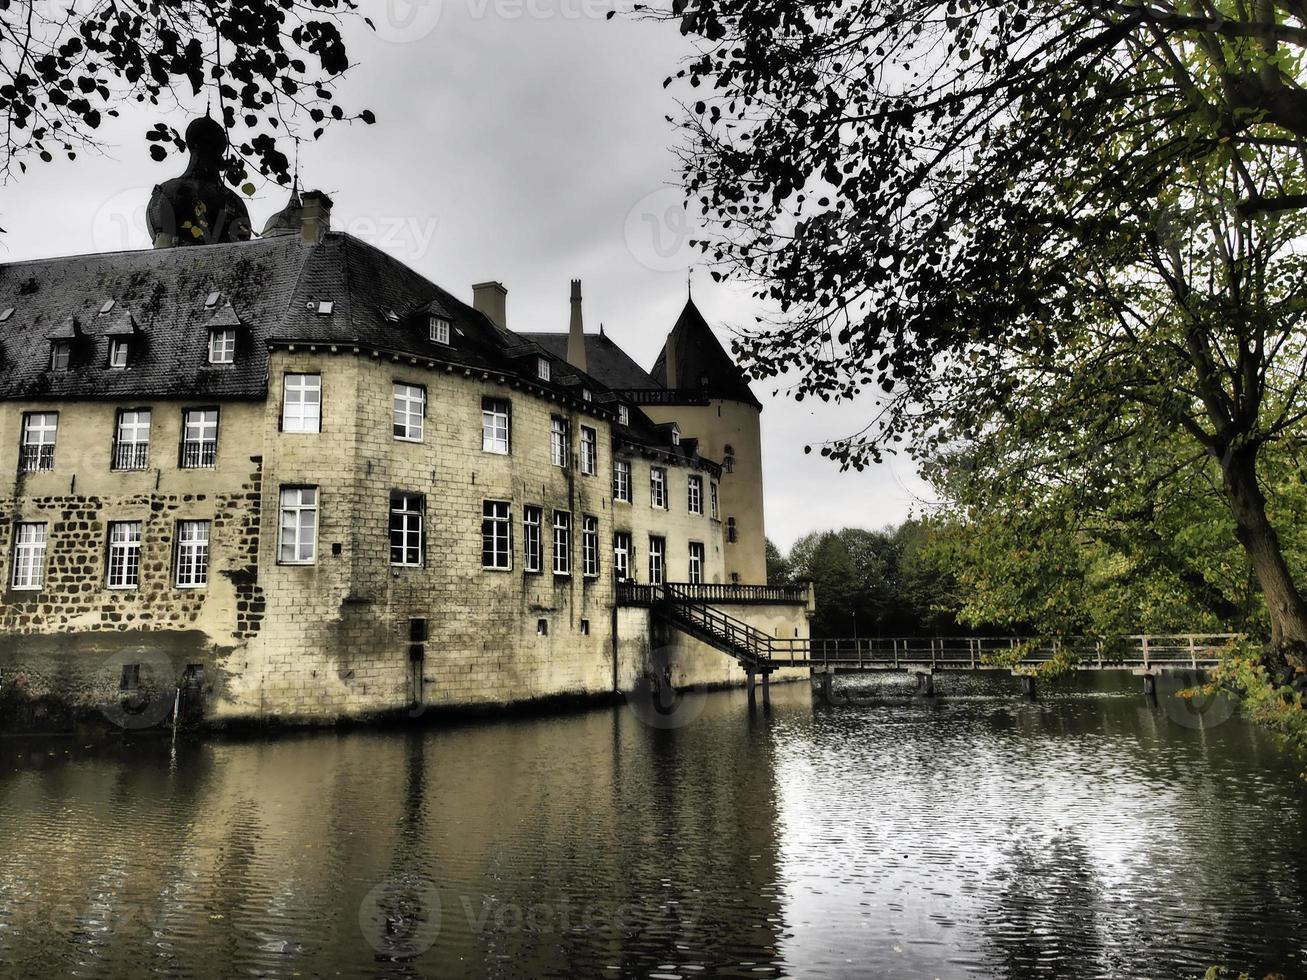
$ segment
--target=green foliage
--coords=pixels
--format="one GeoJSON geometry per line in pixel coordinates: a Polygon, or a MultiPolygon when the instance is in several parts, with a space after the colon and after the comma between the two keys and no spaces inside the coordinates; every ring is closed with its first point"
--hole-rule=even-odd
{"type": "MultiPolygon", "coordinates": [[[[234,187],[245,183],[249,164],[265,176],[289,183],[290,161],[282,145],[294,136],[295,120],[309,120],[316,140],[332,121],[376,121],[370,109],[348,114],[335,100],[334,87],[350,66],[339,22],[357,14],[355,0],[315,0],[309,5],[274,0],[161,0],[153,3],[0,3],[0,60],[6,67],[0,88],[0,116],[7,137],[0,151],[0,175],[26,170],[28,156],[48,163],[56,152],[74,160],[80,149],[96,146],[101,125],[126,101],[171,108],[209,94],[236,151],[228,160],[226,176],[234,187]]],[[[186,149],[181,135],[170,123],[159,122],[146,133],[153,159],[186,149]]]]}
{"type": "Polygon", "coordinates": [[[776,585],[791,584],[793,580],[788,560],[772,540],[768,537],[765,541],[765,556],[767,571],[767,580],[769,584],[776,585]]]}
{"type": "MultiPolygon", "coordinates": [[[[1244,641],[1233,646],[1212,676],[1208,690],[1223,689],[1233,692],[1239,697],[1246,715],[1256,723],[1275,734],[1288,749],[1296,753],[1300,759],[1307,760],[1307,694],[1303,685],[1287,685],[1276,683],[1265,663],[1265,649],[1259,643],[1244,641]]],[[[1300,774],[1307,780],[1307,768],[1300,774]]]]}

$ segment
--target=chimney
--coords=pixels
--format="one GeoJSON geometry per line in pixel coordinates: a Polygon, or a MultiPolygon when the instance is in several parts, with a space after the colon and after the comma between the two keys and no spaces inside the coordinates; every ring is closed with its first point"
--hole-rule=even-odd
{"type": "Polygon", "coordinates": [[[581,280],[571,280],[571,314],[567,352],[567,359],[570,364],[584,372],[588,372],[583,323],[581,284],[581,280]]]}
{"type": "Polygon", "coordinates": [[[665,374],[665,385],[668,390],[676,389],[678,385],[675,338],[675,330],[668,334],[665,344],[664,356],[665,374]]]}
{"type": "Polygon", "coordinates": [[[507,329],[506,320],[506,302],[507,290],[502,284],[496,281],[488,281],[473,285],[473,307],[486,316],[496,325],[502,329],[507,329]]]}
{"type": "Polygon", "coordinates": [[[307,191],[302,196],[302,221],[301,230],[302,242],[307,245],[315,245],[320,243],[330,229],[330,217],[333,203],[329,196],[320,191],[307,191]]]}

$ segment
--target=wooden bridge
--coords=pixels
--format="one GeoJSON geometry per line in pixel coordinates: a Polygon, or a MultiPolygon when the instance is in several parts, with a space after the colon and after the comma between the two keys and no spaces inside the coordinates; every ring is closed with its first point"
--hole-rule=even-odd
{"type": "Polygon", "coordinates": [[[1033,694],[1036,671],[1054,661],[1076,671],[1127,671],[1144,677],[1145,692],[1153,693],[1156,675],[1168,670],[1203,670],[1215,667],[1239,634],[1130,635],[1109,641],[1092,638],[1041,639],[1024,637],[815,638],[774,636],[722,611],[716,604],[782,603],[806,604],[811,600],[806,586],[740,586],[677,584],[654,586],[623,584],[618,586],[618,604],[648,607],[663,622],[733,657],[749,675],[751,693],[755,676],[761,676],[766,697],[769,675],[777,669],[804,668],[822,676],[824,686],[834,674],[844,672],[903,672],[917,676],[919,693],[933,694],[933,675],[938,672],[1002,671],[1020,676],[1027,693],[1033,694]]]}

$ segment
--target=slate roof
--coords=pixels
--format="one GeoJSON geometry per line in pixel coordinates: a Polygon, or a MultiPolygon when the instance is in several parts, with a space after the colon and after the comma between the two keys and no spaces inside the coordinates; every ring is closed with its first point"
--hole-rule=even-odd
{"type": "MultiPolygon", "coordinates": [[[[378,249],[344,233],[328,233],[318,245],[305,246],[298,235],[220,244],[99,254],[0,264],[0,310],[15,310],[0,322],[0,400],[164,398],[262,399],[267,396],[269,347],[291,343],[357,346],[514,375],[579,399],[581,387],[591,389],[595,409],[615,414],[618,398],[603,377],[578,371],[541,339],[552,335],[514,334],[378,249]],[[207,364],[210,329],[234,326],[238,330],[236,363],[217,367],[207,364]],[[134,326],[129,370],[108,368],[109,337],[125,335],[134,326]],[[74,354],[68,371],[50,371],[50,338],[71,338],[74,354]],[[434,313],[451,320],[451,345],[429,340],[429,317],[434,313]],[[550,357],[552,381],[546,384],[536,378],[536,358],[550,357]],[[317,312],[321,301],[335,304],[329,316],[317,312]]],[[[675,447],[633,406],[630,426],[616,426],[620,438],[670,457],[697,463],[692,447],[675,447]]],[[[657,385],[612,342],[595,336],[597,356],[592,362],[604,369],[626,363],[614,377],[624,387],[657,385]]]]}
{"type": "Polygon", "coordinates": [[[295,236],[182,248],[120,252],[0,264],[0,310],[14,307],[14,313],[0,325],[0,399],[33,398],[211,397],[259,399],[266,395],[268,343],[286,341],[360,344],[477,367],[514,370],[504,351],[522,341],[395,259],[348,235],[331,232],[317,246],[306,246],[295,236]],[[240,322],[236,364],[228,366],[207,365],[209,329],[233,322],[240,322]],[[137,327],[129,370],[108,368],[108,337],[119,330],[129,316],[137,327]],[[49,371],[49,338],[70,335],[76,323],[72,368],[62,372],[49,371]],[[428,340],[427,306],[446,311],[454,329],[450,348],[428,340]],[[316,312],[321,300],[336,304],[328,317],[316,312]],[[116,301],[108,315],[99,312],[109,298],[116,301]],[[215,307],[205,306],[212,293],[220,296],[215,307]]]}
{"type": "MultiPolygon", "coordinates": [[[[662,386],[619,346],[603,334],[585,334],[587,365],[589,373],[608,387],[616,390],[631,389],[655,389],[662,386]]],[[[560,359],[566,360],[569,333],[536,333],[524,334],[560,359]]]]}
{"type": "MultiPolygon", "coordinates": [[[[670,335],[676,355],[677,390],[698,390],[711,397],[737,400],[763,408],[750,388],[746,377],[718,340],[693,301],[689,298],[670,335]]],[[[660,387],[667,387],[666,344],[650,373],[660,387]]]]}

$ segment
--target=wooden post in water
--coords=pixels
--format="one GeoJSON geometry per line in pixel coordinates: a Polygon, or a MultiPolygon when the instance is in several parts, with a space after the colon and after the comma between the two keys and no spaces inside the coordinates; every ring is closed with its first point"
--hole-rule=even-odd
{"type": "Polygon", "coordinates": [[[1023,673],[1021,676],[1023,695],[1033,701],[1036,697],[1036,679],[1034,673],[1023,673]]]}
{"type": "Polygon", "coordinates": [[[770,688],[769,684],[770,670],[764,670],[762,673],[762,684],[763,704],[764,708],[770,707],[770,688]]]}

